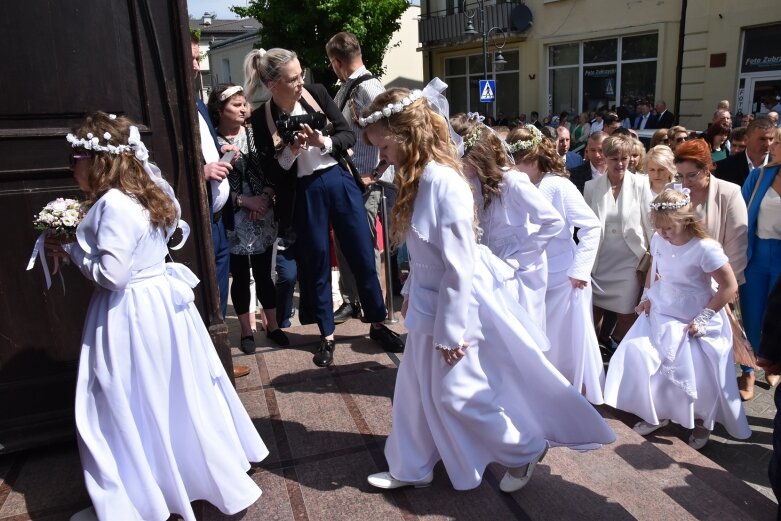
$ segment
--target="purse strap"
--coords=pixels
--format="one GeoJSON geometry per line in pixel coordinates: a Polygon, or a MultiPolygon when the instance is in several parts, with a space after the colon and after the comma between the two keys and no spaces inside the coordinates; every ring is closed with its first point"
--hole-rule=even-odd
{"type": "Polygon", "coordinates": [[[751,194],[749,201],[746,208],[750,208],[753,201],[760,185],[765,172],[765,168],[764,166],[760,168],[760,172],[751,194]]]}

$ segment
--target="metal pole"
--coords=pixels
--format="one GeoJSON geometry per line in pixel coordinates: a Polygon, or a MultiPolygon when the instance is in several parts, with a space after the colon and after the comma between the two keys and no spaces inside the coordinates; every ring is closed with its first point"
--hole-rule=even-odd
{"type": "MultiPolygon", "coordinates": [[[[488,35],[486,29],[485,8],[485,4],[484,0],[480,0],[479,4],[480,8],[480,21],[483,44],[484,80],[488,81],[488,35]]],[[[487,101],[484,105],[484,117],[488,117],[489,104],[487,101]]],[[[478,96],[482,96],[482,92],[480,92],[478,96]]]]}
{"type": "Polygon", "coordinates": [[[383,241],[385,261],[386,297],[387,316],[385,323],[393,324],[399,322],[395,315],[393,292],[390,245],[389,236],[389,224],[387,212],[386,188],[383,183],[378,183],[381,191],[381,210],[383,229],[383,241]]]}

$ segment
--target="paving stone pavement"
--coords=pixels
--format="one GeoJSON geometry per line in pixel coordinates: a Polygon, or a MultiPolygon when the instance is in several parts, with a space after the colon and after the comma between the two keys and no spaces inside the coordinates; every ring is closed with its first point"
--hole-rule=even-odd
{"type": "MultiPolygon", "coordinates": [[[[387,468],[382,449],[390,428],[391,401],[397,365],[403,356],[383,352],[367,337],[368,325],[352,320],[338,326],[335,364],[327,369],[316,368],[310,360],[318,338],[315,326],[297,326],[289,329],[290,348],[275,348],[259,333],[257,354],[248,356],[233,348],[234,361],[251,366],[251,375],[237,380],[237,391],[270,451],[269,457],[249,472],[263,490],[262,498],[246,511],[230,517],[205,504],[195,504],[199,520],[405,520],[599,520],[775,519],[777,506],[768,484],[766,469],[771,452],[772,419],[775,412],[771,392],[760,373],[756,399],[744,404],[754,433],[747,441],[731,440],[719,429],[700,453],[687,446],[688,431],[672,425],[644,439],[630,430],[636,417],[607,407],[597,408],[619,437],[616,443],[588,453],[553,448],[538,467],[528,487],[508,496],[497,487],[504,470],[491,465],[480,488],[464,492],[454,491],[441,464],[435,468],[435,480],[430,488],[379,492],[367,486],[366,475],[387,468]]],[[[71,514],[89,505],[75,444],[69,443],[0,456],[0,521],[51,521],[68,519],[71,514]]],[[[230,340],[238,346],[239,334],[236,317],[229,317],[230,340]]],[[[391,327],[403,334],[403,326],[396,324],[391,327]]],[[[113,519],[125,521],[122,512],[113,519]]]]}

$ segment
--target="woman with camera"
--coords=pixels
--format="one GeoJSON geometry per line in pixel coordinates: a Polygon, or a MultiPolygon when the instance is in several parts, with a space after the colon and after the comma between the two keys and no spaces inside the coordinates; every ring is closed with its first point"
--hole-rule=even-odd
{"type": "MultiPolygon", "coordinates": [[[[346,155],[356,138],[336,105],[322,85],[304,85],[303,73],[296,52],[275,48],[268,51],[253,50],[246,60],[251,66],[247,81],[247,92],[251,95],[261,83],[271,92],[272,98],[252,113],[251,122],[256,134],[256,144],[261,167],[273,176],[277,190],[277,209],[281,233],[287,235],[291,227],[299,244],[307,249],[298,258],[300,294],[299,316],[302,323],[317,323],[321,334],[321,343],[312,361],[317,365],[325,368],[333,362],[334,340],[334,324],[330,278],[329,223],[333,229],[354,274],[366,321],[371,322],[370,337],[388,351],[401,352],[405,344],[401,338],[382,324],[387,315],[376,271],[372,241],[363,205],[362,188],[347,168],[346,155]],[[328,129],[317,129],[303,122],[296,131],[282,136],[292,117],[323,113],[329,122],[328,129]]],[[[316,117],[310,117],[309,122],[318,127],[316,117]]]]}
{"type": "Polygon", "coordinates": [[[258,166],[256,156],[251,155],[253,136],[251,128],[245,129],[244,124],[249,111],[242,87],[227,85],[214,89],[211,93],[207,105],[212,122],[217,132],[220,145],[232,145],[240,155],[228,177],[232,201],[235,212],[233,229],[227,231],[230,248],[230,268],[232,276],[231,297],[241,328],[240,350],[246,354],[253,354],[256,348],[250,314],[250,303],[253,298],[260,300],[265,319],[267,337],[276,344],[282,346],[290,345],[288,338],[278,325],[276,317],[276,296],[274,282],[271,275],[273,256],[273,247],[277,234],[277,225],[273,210],[274,188],[258,166]],[[250,267],[255,279],[256,296],[250,293],[250,267]]]}

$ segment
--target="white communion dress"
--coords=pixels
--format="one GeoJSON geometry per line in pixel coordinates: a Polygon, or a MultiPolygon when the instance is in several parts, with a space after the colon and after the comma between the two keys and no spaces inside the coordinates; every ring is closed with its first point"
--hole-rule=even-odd
{"type": "Polygon", "coordinates": [[[653,268],[660,275],[647,292],[651,305],[649,316],[641,314],[626,335],[611,359],[605,386],[605,403],[634,414],[653,425],[668,419],[687,428],[695,428],[694,419],[701,419],[707,429],[712,430],[716,422],[721,423],[732,437],[746,439],[751,433],[738,392],[732,352],[732,332],[723,309],[710,320],[705,336],[697,338],[688,335],[688,325],[706,306],[713,294],[710,274],[729,262],[720,245],[716,240],[695,238],[677,247],[655,234],[651,242],[653,268]]]}
{"type": "Polygon", "coordinates": [[[190,502],[205,499],[226,514],[234,514],[248,507],[257,500],[262,492],[247,474],[251,463],[263,460],[269,454],[222,366],[196,306],[192,289],[199,281],[185,265],[164,262],[168,251],[164,232],[151,225],[147,212],[135,199],[114,188],[93,204],[77,231],[77,241],[66,246],[75,265],[96,284],[84,326],[76,392],[75,409],[80,452],[86,485],[99,520],[166,520],[174,512],[188,521],[196,520],[190,502]]]}
{"type": "Polygon", "coordinates": [[[546,293],[548,272],[546,248],[549,243],[564,227],[563,219],[531,182],[527,174],[505,167],[503,178],[499,185],[500,194],[494,196],[490,204],[485,208],[479,180],[475,175],[471,180],[479,224],[482,230],[481,243],[486,245],[495,255],[510,265],[515,270],[515,283],[508,286],[515,291],[518,300],[542,330],[546,330],[546,293]]]}
{"type": "Polygon", "coordinates": [[[600,242],[601,223],[572,182],[563,177],[548,172],[539,182],[539,190],[561,215],[566,225],[550,242],[547,248],[548,274],[546,297],[546,333],[550,341],[550,348],[545,354],[557,369],[594,404],[603,404],[604,368],[593,323],[592,305],[591,272],[600,242]],[[589,282],[584,288],[573,288],[569,277],[589,282]],[[577,246],[573,239],[574,227],[579,227],[577,246]]]}
{"type": "Polygon", "coordinates": [[[514,275],[507,265],[474,240],[473,198],[469,185],[454,169],[430,162],[421,177],[407,241],[412,267],[404,290],[409,303],[404,325],[409,329],[405,352],[396,380],[391,431],[384,450],[392,477],[405,481],[421,481],[441,459],[454,487],[461,491],[479,486],[486,466],[492,462],[515,468],[529,463],[547,444],[590,450],[615,441],[615,434],[586,399],[579,394],[545,357],[540,348],[548,341],[505,285],[514,275]],[[463,358],[450,367],[436,346],[457,347],[462,341],[468,344],[463,358]]]}

